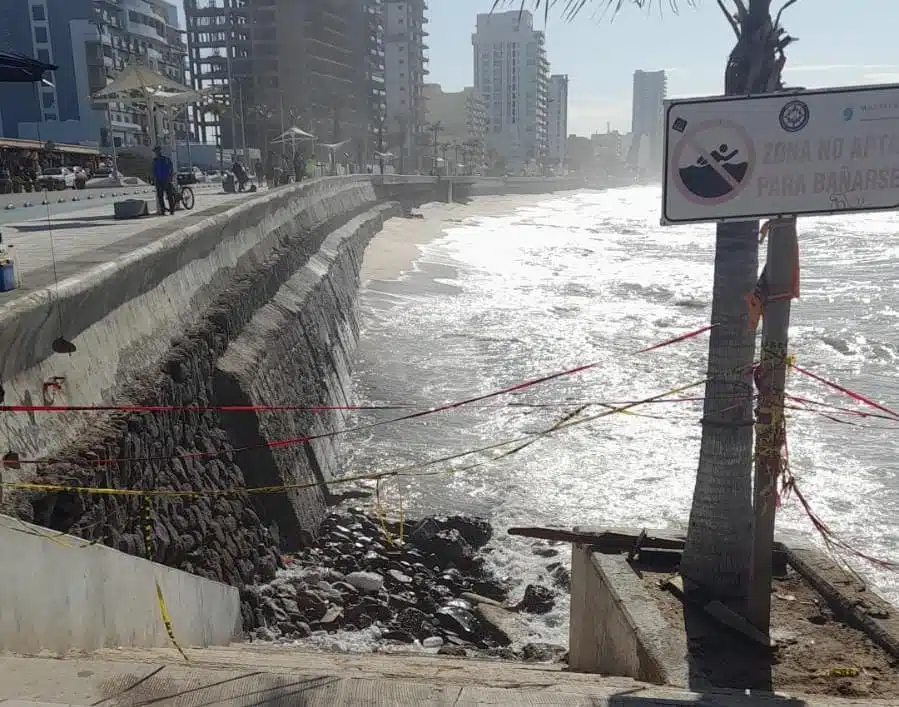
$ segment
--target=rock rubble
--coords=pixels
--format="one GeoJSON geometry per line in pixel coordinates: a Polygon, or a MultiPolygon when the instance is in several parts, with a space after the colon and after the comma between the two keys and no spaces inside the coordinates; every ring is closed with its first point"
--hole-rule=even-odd
{"type": "Polygon", "coordinates": [[[484,563],[493,530],[487,521],[466,516],[434,517],[403,524],[378,520],[358,509],[325,518],[317,543],[287,560],[288,569],[269,583],[245,588],[241,594],[245,628],[256,641],[293,641],[318,633],[371,629],[387,645],[413,644],[445,654],[462,655],[473,653],[536,661],[557,661],[566,653],[563,647],[523,642],[527,624],[518,616],[518,612],[545,613],[553,608],[555,589],[530,584],[519,602],[509,603],[509,581],[494,575],[484,563]],[[526,627],[510,637],[508,626],[526,627]],[[520,647],[514,650],[508,647],[514,640],[520,647]]]}

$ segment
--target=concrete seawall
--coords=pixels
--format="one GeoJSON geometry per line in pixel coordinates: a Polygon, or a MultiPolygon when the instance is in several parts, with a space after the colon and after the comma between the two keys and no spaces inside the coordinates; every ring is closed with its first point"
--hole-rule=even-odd
{"type": "MultiPolygon", "coordinates": [[[[55,375],[66,379],[53,404],[125,404],[173,406],[215,406],[241,404],[343,404],[357,328],[354,307],[362,251],[396,207],[379,202],[368,178],[341,178],[279,190],[212,217],[75,280],[61,283],[59,306],[49,292],[34,293],[15,302],[4,311],[0,344],[7,347],[4,385],[7,403],[41,403],[43,381],[55,375]],[[74,355],[47,354],[59,331],[58,306],[63,312],[64,335],[78,346],[74,355]],[[26,344],[12,345],[17,331],[26,344]]],[[[157,496],[151,500],[152,560],[237,587],[271,578],[281,563],[280,550],[301,543],[315,532],[326,505],[322,489],[293,493],[283,514],[287,496],[222,495],[220,491],[260,485],[301,484],[326,480],[335,462],[327,445],[266,448],[267,442],[311,434],[337,424],[335,419],[187,410],[175,413],[47,414],[15,416],[11,446],[26,457],[52,457],[36,471],[27,465],[21,473],[25,480],[79,487],[150,489],[198,493],[194,496],[157,496]]],[[[129,554],[144,556],[143,503],[136,497],[31,491],[8,494],[16,515],[43,526],[101,542],[129,554]]],[[[247,626],[265,620],[244,607],[247,626]]]]}
{"type": "MultiPolygon", "coordinates": [[[[118,398],[135,383],[136,376],[159,362],[175,338],[239,277],[256,268],[298,230],[315,228],[329,218],[377,201],[369,180],[361,177],[317,180],[301,187],[279,190],[213,216],[77,277],[25,296],[0,309],[0,350],[5,351],[0,370],[7,403],[42,404],[45,382],[53,378],[65,378],[60,390],[54,394],[53,404],[96,404],[118,398]],[[74,342],[78,350],[72,355],[53,354],[53,341],[61,336],[74,342]]],[[[75,439],[84,427],[96,421],[71,415],[55,415],[38,419],[16,418],[12,420],[12,446],[25,457],[42,457],[59,448],[60,439],[75,439]]],[[[299,244],[309,254],[315,251],[307,239],[299,244]]]]}

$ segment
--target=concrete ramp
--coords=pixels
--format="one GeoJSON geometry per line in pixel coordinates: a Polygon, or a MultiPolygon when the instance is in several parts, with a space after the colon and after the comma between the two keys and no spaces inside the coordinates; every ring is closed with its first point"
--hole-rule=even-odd
{"type": "MultiPolygon", "coordinates": [[[[201,705],[228,705],[236,707],[314,705],[324,707],[356,707],[390,705],[398,707],[484,705],[530,705],[574,707],[849,707],[860,702],[826,698],[791,698],[769,695],[747,695],[726,691],[702,694],[644,684],[625,678],[610,678],[561,671],[559,666],[462,659],[416,654],[347,655],[311,652],[293,647],[238,645],[216,649],[188,651],[189,663],[169,651],[106,651],[85,659],[59,660],[0,658],[0,707],[10,707],[2,698],[79,706],[124,707],[197,707],[201,705]]],[[[867,700],[868,707],[877,707],[877,701],[867,700]]]]}

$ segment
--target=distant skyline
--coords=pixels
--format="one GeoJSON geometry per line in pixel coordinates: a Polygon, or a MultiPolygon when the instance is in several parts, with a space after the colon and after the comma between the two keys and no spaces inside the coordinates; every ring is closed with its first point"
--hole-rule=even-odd
{"type": "MultiPolygon", "coordinates": [[[[683,0],[678,14],[671,13],[667,0],[660,0],[653,12],[625,6],[617,17],[600,16],[586,8],[574,22],[564,22],[560,9],[551,10],[548,26],[544,26],[542,9],[535,14],[535,26],[546,31],[551,72],[569,74],[569,132],[587,136],[606,130],[606,123],[623,132],[630,131],[633,70],[667,70],[669,97],[721,94],[725,61],[734,43],[734,35],[714,0],[697,0],[698,8],[689,8],[683,0]]],[[[895,28],[899,23],[899,3],[882,0],[801,0],[784,12],[783,23],[788,32],[800,40],[787,49],[786,83],[808,87],[899,82],[899,61],[895,49],[895,28]]],[[[478,13],[490,12],[494,0],[433,0],[429,4],[429,52],[431,73],[426,80],[442,84],[445,90],[457,90],[472,82],[470,60],[462,61],[463,54],[471,55],[470,37],[478,13]]],[[[773,0],[776,8],[783,0],[773,0]]]]}
{"type": "MultiPolygon", "coordinates": [[[[605,131],[607,122],[622,132],[630,131],[632,78],[634,69],[667,70],[669,97],[721,94],[725,61],[734,43],[734,35],[714,0],[697,0],[697,8],[689,8],[683,0],[679,13],[671,13],[667,0],[660,0],[652,12],[627,6],[613,19],[585,9],[574,22],[564,22],[559,9],[551,11],[548,26],[544,26],[542,10],[534,15],[536,28],[545,30],[552,73],[569,74],[569,132],[585,135],[605,131]]],[[[786,11],[782,22],[789,33],[800,40],[787,49],[786,81],[790,85],[813,87],[899,82],[899,60],[895,51],[895,29],[899,24],[899,3],[886,0],[800,0],[786,11]]],[[[430,0],[428,14],[430,75],[425,78],[451,92],[473,84],[471,39],[478,13],[490,12],[494,0],[430,0]]],[[[520,6],[516,0],[507,9],[520,6]]],[[[783,0],[773,0],[777,8],[783,0]]]]}

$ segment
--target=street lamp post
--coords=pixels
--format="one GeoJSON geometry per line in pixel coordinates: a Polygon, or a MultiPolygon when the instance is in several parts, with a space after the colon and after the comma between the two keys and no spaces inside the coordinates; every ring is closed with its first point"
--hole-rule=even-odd
{"type": "Polygon", "coordinates": [[[378,141],[379,167],[380,173],[383,177],[384,171],[384,142],[383,144],[384,123],[383,116],[380,120],[378,127],[378,141]]]}
{"type": "Polygon", "coordinates": [[[442,143],[440,147],[442,153],[444,169],[444,176],[449,176],[449,170],[447,160],[447,153],[450,148],[451,147],[449,143],[442,143]]]}
{"type": "Polygon", "coordinates": [[[231,116],[231,135],[232,153],[236,152],[237,133],[236,124],[235,97],[234,93],[232,63],[234,24],[234,16],[233,7],[228,0],[226,0],[229,9],[228,18],[228,41],[226,47],[226,60],[228,81],[229,105],[231,116]]]}

